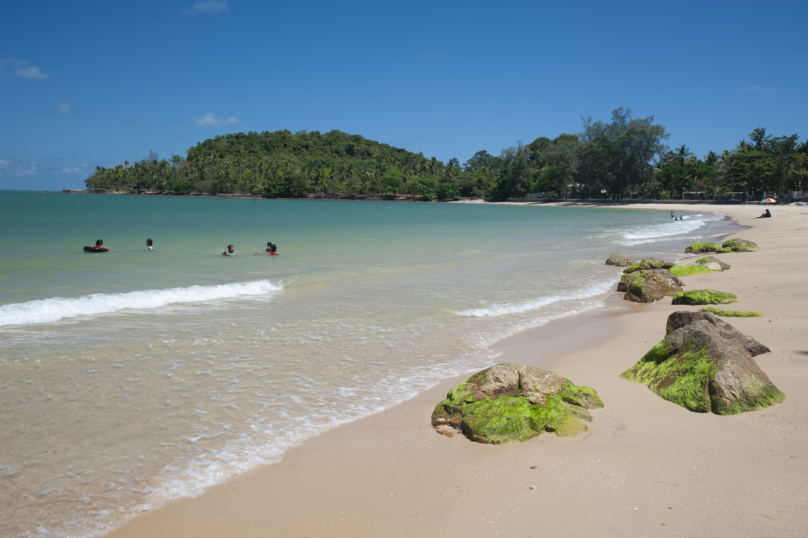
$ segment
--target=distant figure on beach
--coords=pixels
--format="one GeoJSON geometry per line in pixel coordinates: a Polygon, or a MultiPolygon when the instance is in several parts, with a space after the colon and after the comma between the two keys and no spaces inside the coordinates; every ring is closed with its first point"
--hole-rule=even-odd
{"type": "Polygon", "coordinates": [[[234,247],[231,243],[223,253],[224,256],[233,256],[234,254],[234,247]]]}
{"type": "Polygon", "coordinates": [[[146,240],[147,250],[151,251],[152,249],[153,251],[153,242],[150,238],[146,240]]]}
{"type": "Polygon", "coordinates": [[[96,241],[95,248],[98,249],[105,250],[109,250],[109,248],[105,246],[104,247],[103,240],[99,239],[96,241]]]}
{"type": "Polygon", "coordinates": [[[771,218],[772,216],[769,210],[770,209],[766,209],[764,213],[760,216],[756,218],[771,218]]]}

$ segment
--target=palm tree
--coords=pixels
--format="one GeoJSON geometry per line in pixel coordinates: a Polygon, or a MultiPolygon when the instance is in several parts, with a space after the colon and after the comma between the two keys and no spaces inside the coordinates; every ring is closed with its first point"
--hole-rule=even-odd
{"type": "Polygon", "coordinates": [[[714,165],[717,163],[718,159],[718,155],[713,151],[709,151],[708,154],[703,156],[704,160],[705,163],[709,165],[714,165]]]}
{"type": "Polygon", "coordinates": [[[736,144],[736,148],[735,152],[740,153],[745,153],[753,150],[755,148],[750,143],[745,140],[741,140],[737,146],[736,144]]]}
{"type": "Polygon", "coordinates": [[[770,141],[772,137],[771,135],[766,136],[766,128],[756,128],[749,134],[751,141],[755,144],[755,148],[758,152],[762,150],[764,145],[770,141]]]}
{"type": "Polygon", "coordinates": [[[686,159],[692,155],[692,153],[684,144],[682,146],[674,150],[674,154],[673,157],[677,164],[682,165],[684,164],[686,159]]]}

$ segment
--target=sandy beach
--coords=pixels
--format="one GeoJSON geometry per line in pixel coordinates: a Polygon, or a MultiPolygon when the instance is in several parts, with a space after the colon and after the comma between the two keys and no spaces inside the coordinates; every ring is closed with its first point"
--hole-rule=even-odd
{"type": "Polygon", "coordinates": [[[232,478],[197,497],[172,501],[160,508],[137,515],[108,537],[148,537],[491,536],[804,536],[808,530],[808,399],[804,390],[808,377],[808,284],[805,267],[808,262],[808,207],[774,206],[772,219],[754,220],[762,211],[761,206],[619,205],[668,211],[721,211],[748,229],[733,235],[759,243],[760,252],[718,255],[733,267],[729,271],[686,277],[686,290],[712,288],[737,294],[740,300],[730,309],[762,311],[764,318],[726,318],[729,323],[772,349],[755,360],[787,398],[782,405],[734,416],[694,413],[664,400],[645,387],[618,377],[665,335],[665,320],[672,311],[699,309],[670,305],[670,299],[643,306],[622,301],[616,292],[603,309],[558,320],[496,343],[499,362],[516,362],[545,368],[598,391],[606,406],[595,410],[588,432],[572,439],[545,434],[529,442],[495,446],[474,443],[462,436],[440,436],[430,425],[430,414],[446,392],[469,376],[454,377],[389,410],[335,428],[288,451],[281,461],[232,478]]]}

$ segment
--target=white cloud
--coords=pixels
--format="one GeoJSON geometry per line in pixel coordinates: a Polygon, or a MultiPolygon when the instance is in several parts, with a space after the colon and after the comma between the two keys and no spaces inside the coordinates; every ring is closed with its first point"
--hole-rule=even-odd
{"type": "Polygon", "coordinates": [[[200,117],[195,117],[193,121],[197,125],[204,126],[209,125],[220,126],[239,123],[240,121],[239,119],[233,116],[230,116],[226,118],[217,118],[213,113],[208,113],[200,117]]]}
{"type": "Polygon", "coordinates": [[[70,167],[66,168],[62,168],[58,173],[65,174],[80,174],[84,173],[80,168],[76,167],[70,167]]]}
{"type": "Polygon", "coordinates": [[[229,7],[226,1],[210,0],[201,0],[193,3],[190,9],[185,9],[181,12],[189,15],[207,13],[217,13],[229,11],[229,7]]]}
{"type": "Polygon", "coordinates": [[[27,61],[9,57],[7,58],[0,59],[0,74],[4,74],[6,65],[10,66],[14,76],[27,79],[38,80],[48,79],[49,75],[45,74],[38,66],[29,65],[27,61]]]}
{"type": "Polygon", "coordinates": [[[39,173],[35,162],[28,163],[12,159],[10,160],[6,160],[0,159],[0,170],[3,170],[3,175],[9,175],[17,177],[24,177],[33,175],[39,173]]]}
{"type": "Polygon", "coordinates": [[[749,92],[762,93],[771,94],[777,92],[776,88],[772,87],[762,87],[757,85],[753,85],[745,88],[740,91],[745,92],[749,92]]]}
{"type": "Polygon", "coordinates": [[[57,106],[57,111],[63,114],[69,114],[73,113],[73,110],[71,105],[67,103],[58,103],[57,106]]]}

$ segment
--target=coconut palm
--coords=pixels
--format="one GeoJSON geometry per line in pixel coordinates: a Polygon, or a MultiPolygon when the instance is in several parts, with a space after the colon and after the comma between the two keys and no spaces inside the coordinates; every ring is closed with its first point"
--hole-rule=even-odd
{"type": "Polygon", "coordinates": [[[772,137],[771,135],[766,135],[766,128],[759,128],[754,129],[749,135],[751,140],[754,144],[754,146],[757,151],[761,151],[764,145],[770,141],[772,137]]]}

